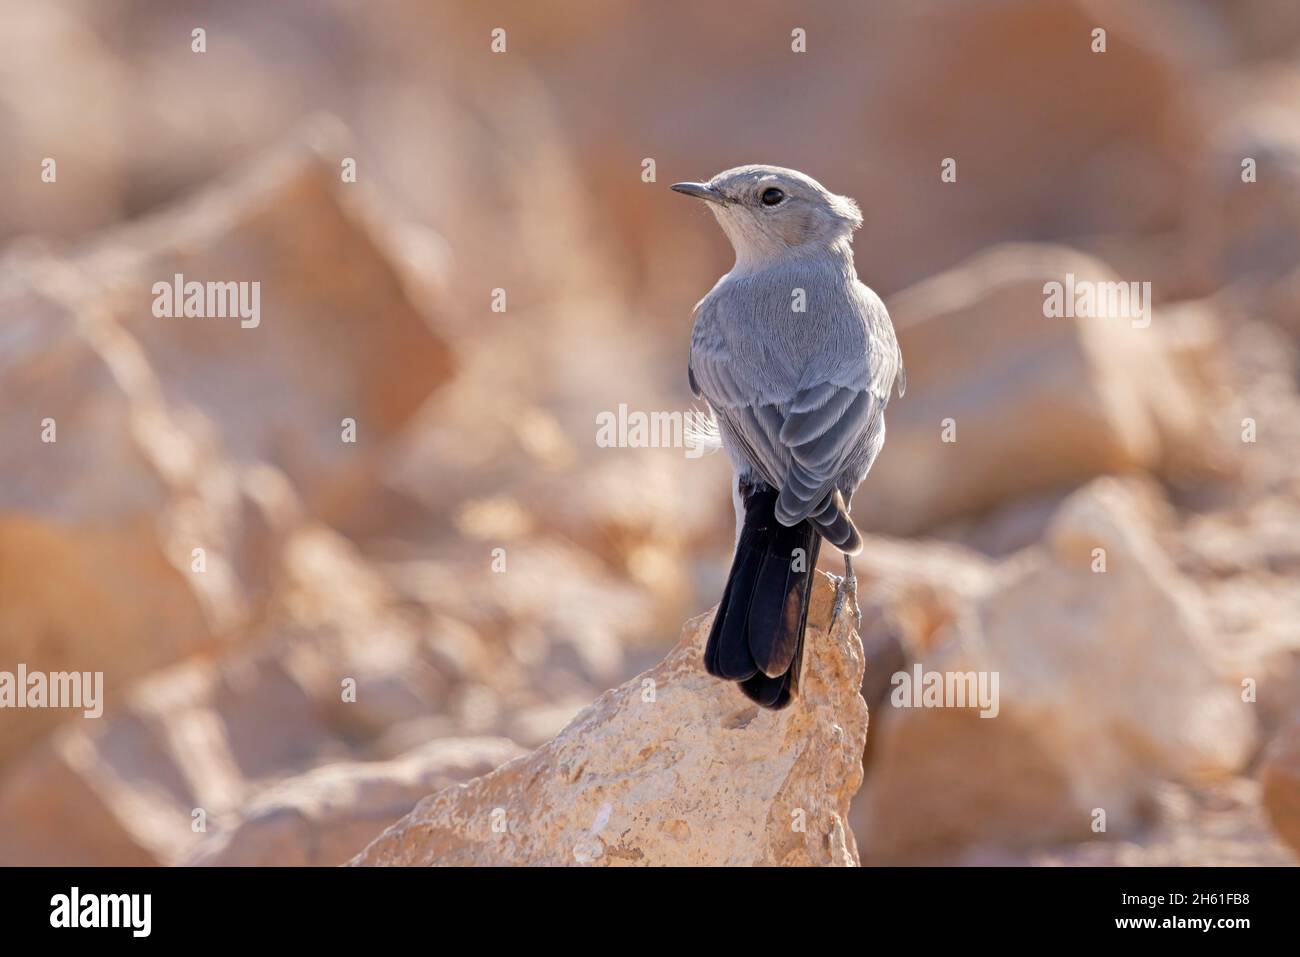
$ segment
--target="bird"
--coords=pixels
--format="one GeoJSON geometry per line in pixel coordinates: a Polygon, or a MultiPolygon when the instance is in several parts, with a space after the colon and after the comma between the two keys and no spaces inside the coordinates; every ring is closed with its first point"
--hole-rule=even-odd
{"type": "Polygon", "coordinates": [[[676,182],[670,189],[705,202],[733,247],[735,264],[694,307],[687,380],[694,395],[707,403],[710,422],[731,463],[736,532],[733,560],[705,648],[705,668],[713,676],[737,682],[743,694],[764,708],[783,709],[797,696],[812,583],[822,539],[843,552],[845,575],[836,579],[835,621],[850,595],[860,623],[852,558],[863,550],[863,539],[850,514],[852,498],[884,446],[886,407],[894,390],[902,397],[907,378],[892,322],[880,297],[857,277],[851,238],[863,221],[855,200],[833,193],[803,172],[777,166],[745,165],[721,172],[705,182],[676,182]]]}

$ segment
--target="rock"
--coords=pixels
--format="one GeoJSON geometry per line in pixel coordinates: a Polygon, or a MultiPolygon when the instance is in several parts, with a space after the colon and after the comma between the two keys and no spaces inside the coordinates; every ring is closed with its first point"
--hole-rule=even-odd
{"type": "Polygon", "coordinates": [[[1260,772],[1263,803],[1274,830],[1296,854],[1300,856],[1300,720],[1295,720],[1278,733],[1267,749],[1260,772]]]}
{"type": "MultiPolygon", "coordinates": [[[[451,661],[465,682],[484,684],[509,699],[513,713],[580,692],[589,701],[602,689],[633,672],[627,661],[628,652],[644,639],[645,620],[657,616],[653,604],[641,590],[612,574],[600,561],[560,538],[521,535],[517,537],[450,537],[439,543],[436,557],[390,563],[382,568],[385,578],[410,608],[429,613],[428,628],[434,653],[451,661]],[[464,642],[448,618],[475,635],[472,643],[464,642]]],[[[505,733],[507,729],[498,723],[490,733],[505,733]]],[[[476,727],[473,733],[489,733],[489,727],[476,727]]]]}
{"type": "MultiPolygon", "coordinates": [[[[450,350],[407,295],[402,276],[371,229],[373,214],[363,194],[349,194],[327,157],[330,127],[313,127],[236,178],[170,210],[102,234],[65,259],[21,249],[0,262],[0,310],[12,317],[0,356],[0,390],[8,412],[0,429],[0,668],[24,663],[31,671],[101,671],[110,697],[138,676],[197,651],[234,641],[266,610],[279,548],[311,516],[334,516],[364,498],[383,446],[451,372],[450,350]],[[242,329],[238,319],[153,317],[153,286],[180,274],[194,281],[260,282],[264,291],[260,325],[242,329]],[[356,443],[343,441],[343,420],[356,420],[356,443]]],[[[32,709],[0,724],[0,763],[52,726],[60,712],[32,709]]]]}
{"type": "Polygon", "coordinates": [[[1300,9],[1285,0],[1263,0],[1238,9],[1204,4],[1198,6],[1197,13],[1213,19],[1212,34],[1221,42],[1229,42],[1236,58],[1243,59],[1282,57],[1295,52],[1300,45],[1300,9]]]}
{"type": "Polygon", "coordinates": [[[1270,736],[1289,721],[1300,698],[1300,631],[1294,623],[1300,619],[1300,592],[1295,583],[1300,564],[1300,544],[1294,531],[1300,526],[1300,481],[1293,481],[1289,493],[1285,489],[1187,517],[1172,534],[1171,551],[1182,573],[1197,584],[1210,617],[1212,632],[1218,637],[1213,649],[1221,671],[1234,677],[1253,697],[1261,728],[1270,736]]]}
{"type": "Polygon", "coordinates": [[[450,348],[415,303],[384,237],[383,216],[370,193],[341,182],[338,156],[346,151],[347,132],[335,122],[320,117],[234,176],[163,212],[105,234],[77,257],[87,293],[107,305],[113,319],[138,341],[166,403],[205,418],[220,435],[227,456],[237,463],[266,463],[284,472],[313,515],[332,518],[364,494],[382,449],[437,388],[451,379],[453,364],[450,348]],[[173,284],[178,273],[188,281],[260,283],[260,315],[257,326],[245,328],[243,319],[155,318],[156,283],[173,284]],[[344,439],[345,419],[355,422],[354,438],[344,439]]]}
{"type": "Polygon", "coordinates": [[[52,737],[14,760],[0,780],[0,843],[4,859],[15,862],[109,864],[121,858],[171,864],[183,858],[203,835],[190,827],[195,809],[201,809],[212,834],[240,819],[245,802],[271,781],[343,759],[358,759],[392,724],[435,712],[446,696],[447,681],[416,628],[396,610],[394,596],[344,539],[320,527],[308,525],[288,537],[270,577],[276,586],[263,620],[235,646],[156,670],[110,695],[99,720],[65,720],[52,737]]]}
{"type": "Polygon", "coordinates": [[[523,751],[505,739],[443,739],[386,762],[337,761],[339,746],[330,728],[312,720],[312,706],[286,675],[275,673],[275,661],[262,661],[260,674],[190,665],[167,669],[133,691],[128,713],[93,727],[64,725],[0,780],[0,858],[10,864],[79,866],[195,864],[328,865],[343,863],[430,790],[487,772],[523,751]],[[274,703],[274,712],[252,717],[260,699],[274,703]],[[297,770],[303,772],[271,786],[266,783],[297,770]]]}
{"type": "Polygon", "coordinates": [[[14,189],[0,214],[0,238],[19,231],[72,237],[171,201],[266,147],[319,102],[338,102],[357,77],[345,57],[321,54],[326,36],[349,44],[363,41],[355,32],[345,41],[345,16],[325,8],[282,9],[269,24],[251,4],[239,2],[203,15],[210,46],[199,56],[191,49],[192,11],[184,8],[115,10],[32,7],[9,16],[0,44],[0,140],[9,145],[0,159],[0,175],[14,189]],[[41,162],[46,157],[57,160],[57,181],[43,181],[41,162]]]}
{"type": "Polygon", "coordinates": [[[243,796],[245,784],[221,722],[204,698],[212,693],[216,675],[209,666],[183,664],[135,688],[127,704],[118,706],[112,719],[64,724],[14,765],[0,781],[0,858],[13,865],[48,866],[156,865],[174,863],[198,836],[192,828],[195,808],[214,819],[230,811],[243,796]]]}
{"type": "Polygon", "coordinates": [[[0,180],[9,185],[5,203],[0,210],[0,239],[27,232],[66,236],[106,224],[122,214],[123,184],[128,172],[123,153],[128,138],[128,69],[111,54],[84,12],[50,6],[13,11],[0,38],[0,140],[7,144],[0,158],[0,180]],[[54,181],[48,181],[46,160],[54,160],[54,181]],[[98,108],[87,112],[82,106],[93,99],[98,108]],[[77,70],[59,67],[76,61],[77,70]]]}
{"type": "MultiPolygon", "coordinates": [[[[1300,92],[1300,70],[1283,61],[1259,63],[1227,75],[1206,97],[1204,114],[1209,120],[1206,147],[1196,159],[1196,188],[1186,196],[1190,262],[1210,286],[1263,287],[1282,279],[1300,260],[1300,126],[1293,107],[1300,92]],[[1244,180],[1244,162],[1253,160],[1252,181],[1244,180]]],[[[1294,315],[1278,318],[1293,326],[1294,315]]]]}
{"type": "MultiPolygon", "coordinates": [[[[904,669],[967,614],[970,604],[994,586],[995,563],[961,546],[938,542],[894,540],[868,535],[862,552],[854,561],[862,619],[860,630],[866,662],[862,694],[874,719],[888,711],[892,677],[904,669]]],[[[877,736],[871,734],[863,761],[869,766],[877,736]]],[[[863,800],[861,792],[855,804],[855,813],[863,800]]]]}
{"type": "Polygon", "coordinates": [[[1260,802],[1259,784],[1247,778],[1229,778],[1193,788],[1170,783],[1157,786],[1151,802],[1153,821],[1145,831],[1122,840],[1096,834],[1087,842],[1031,851],[1024,855],[969,858],[962,863],[1043,866],[1207,867],[1278,866],[1294,865],[1297,859],[1270,829],[1260,802]]]}
{"type": "Polygon", "coordinates": [[[1096,809],[1105,810],[1108,834],[1132,834],[1141,829],[1150,791],[1164,779],[1191,783],[1240,771],[1254,750],[1257,726],[1253,706],[1242,701],[1236,676],[1223,673],[1214,652],[1215,639],[1203,601],[1154,542],[1149,494],[1117,479],[1099,479],[1068,498],[1051,521],[1044,542],[997,565],[981,586],[978,574],[964,597],[951,591],[923,618],[930,626],[899,629],[903,647],[901,672],[972,673],[998,679],[995,715],[985,719],[973,708],[900,706],[893,689],[876,710],[865,788],[853,812],[864,862],[891,863],[943,860],[981,848],[1013,848],[1089,839],[1096,809]],[[1099,552],[1104,548],[1105,572],[1096,572],[1099,552]]]}
{"type": "Polygon", "coordinates": [[[603,695],[551,742],[485,776],[429,796],[352,860],[356,865],[715,865],[856,865],[855,840],[845,821],[849,802],[861,781],[860,756],[866,738],[867,710],[858,693],[863,665],[861,646],[846,614],[828,630],[833,591],[828,580],[819,576],[811,610],[801,695],[788,710],[767,712],[750,703],[734,685],[707,676],[700,661],[712,615],[688,621],[678,644],[658,666],[603,695]]]}
{"type": "Polygon", "coordinates": [[[175,819],[170,804],[135,801],[128,785],[126,800],[119,800],[115,777],[102,771],[79,729],[58,729],[40,748],[34,749],[0,781],[0,859],[8,866],[156,866],[166,861],[157,845],[132,827],[132,814],[145,814],[147,820],[158,821],[157,812],[176,825],[177,833],[189,823],[175,819]]]}
{"type": "MultiPolygon", "coordinates": [[[[725,240],[701,231],[690,207],[665,204],[653,189],[629,188],[618,159],[636,153],[643,133],[598,120],[634,100],[647,111],[661,183],[706,177],[741,161],[778,162],[803,169],[833,190],[856,197],[869,212],[856,242],[863,279],[885,295],[998,242],[1025,235],[1052,237],[1166,229],[1189,194],[1189,159],[1199,141],[1201,123],[1189,90],[1197,76],[1172,56],[1199,27],[1197,17],[1168,7],[1157,16],[1111,3],[1102,16],[1088,0],[994,0],[978,4],[844,4],[810,9],[798,25],[806,29],[810,55],[834,64],[837,83],[790,67],[789,25],[776,7],[762,7],[739,19],[725,6],[695,9],[689,34],[629,3],[616,4],[584,23],[591,55],[577,58],[527,2],[514,1],[501,10],[461,9],[466,35],[493,28],[493,16],[526,23],[534,40],[519,56],[551,83],[562,129],[581,146],[582,176],[599,208],[615,211],[608,218],[627,259],[649,287],[673,291],[662,302],[694,302],[729,264],[725,240]],[[669,46],[680,54],[672,81],[656,88],[612,79],[653,73],[669,46]],[[717,70],[745,71],[747,96],[739,98],[711,82],[717,70]],[[799,147],[783,159],[773,155],[767,122],[788,131],[799,147]],[[1107,30],[1107,53],[1091,52],[1091,31],[1100,25],[1107,30]],[[956,182],[940,180],[944,159],[956,160],[956,182]],[[688,90],[698,99],[696,111],[676,107],[688,90]],[[863,36],[873,37],[873,56],[859,55],[863,36]],[[681,250],[669,262],[662,250],[681,250]]],[[[415,37],[446,21],[424,11],[415,37]]]]}
{"type": "Polygon", "coordinates": [[[396,818],[406,813],[427,793],[486,773],[525,752],[516,744],[500,738],[438,740],[390,761],[330,764],[268,788],[240,810],[240,821],[231,829],[219,831],[199,843],[185,864],[216,866],[334,866],[345,863],[396,818]]]}
{"type": "Polygon", "coordinates": [[[203,835],[193,827],[199,810],[210,833],[236,821],[243,803],[267,780],[340,756],[339,731],[322,720],[322,706],[293,674],[283,647],[251,655],[236,655],[219,664],[199,658],[159,670],[119,694],[102,720],[63,723],[51,736],[14,761],[0,780],[0,858],[16,864],[98,866],[130,863],[170,864],[179,862],[203,835]]]}
{"type": "Polygon", "coordinates": [[[863,526],[886,533],[911,534],[1020,496],[1079,483],[1108,472],[1148,470],[1172,479],[1224,471],[1227,441],[1239,425],[1215,419],[1214,392],[1177,361],[1159,312],[1142,328],[1125,318],[1046,318],[1044,285],[1073,274],[1078,281],[1109,282],[1119,279],[1098,261],[1059,246],[1001,246],[889,299],[908,374],[908,395],[889,404],[887,443],[868,480],[872,493],[855,499],[854,514],[863,526]],[[956,440],[943,434],[950,419],[956,440]]]}
{"type": "MultiPolygon", "coordinates": [[[[208,842],[238,827],[278,841],[310,840],[300,852],[313,862],[348,857],[439,784],[486,772],[513,754],[471,764],[446,750],[410,764],[372,765],[374,757],[408,758],[410,750],[434,738],[506,734],[526,744],[542,744],[595,696],[574,671],[611,668],[606,658],[619,649],[579,633],[566,642],[539,634],[491,642],[447,616],[418,617],[418,599],[403,594],[345,538],[310,522],[286,536],[268,576],[273,591],[260,621],[241,636],[240,644],[152,671],[109,696],[101,720],[65,720],[52,737],[14,759],[0,776],[0,858],[32,864],[175,863],[203,853],[225,862],[248,859],[256,852],[234,836],[235,846],[208,842]],[[261,802],[264,789],[287,776],[297,783],[261,802]],[[195,810],[202,810],[208,831],[196,833],[191,825],[195,810]],[[356,763],[338,772],[316,770],[342,761],[356,763]]],[[[547,617],[542,573],[523,550],[513,551],[514,576],[500,594],[513,595],[522,619],[503,619],[511,629],[534,617],[540,627],[563,628],[547,617]]],[[[604,623],[594,589],[557,592],[604,623]]]]}
{"type": "Polygon", "coordinates": [[[867,92],[853,91],[875,115],[860,121],[863,150],[880,141],[894,144],[869,171],[866,189],[858,194],[872,209],[857,244],[886,278],[915,282],[928,268],[946,267],[1000,241],[1026,235],[1057,237],[1107,233],[1147,233],[1173,220],[1192,186],[1188,158],[1202,139],[1202,122],[1187,91],[1189,71],[1171,55],[1183,37],[1184,21],[1172,15],[1153,23],[1139,10],[1111,6],[1102,18],[1089,0],[998,0],[981,5],[939,4],[907,11],[875,67],[887,78],[867,92]],[[1091,34],[1100,25],[1106,29],[1107,53],[1092,53],[1091,34]],[[939,182],[943,158],[955,159],[956,182],[939,182]]]}
{"type": "MultiPolygon", "coordinates": [[[[273,469],[235,467],[224,458],[220,441],[205,424],[162,400],[158,382],[135,340],[96,311],[76,311],[53,290],[77,286],[77,272],[62,261],[42,259],[0,265],[0,310],[11,317],[0,354],[0,386],[7,412],[0,426],[0,669],[25,663],[30,671],[102,671],[108,704],[131,679],[226,638],[245,623],[265,597],[266,553],[279,533],[298,518],[297,498],[273,469]],[[196,570],[194,548],[202,548],[202,571],[196,570]]],[[[65,712],[25,709],[0,721],[0,763],[52,726],[65,712]]]]}

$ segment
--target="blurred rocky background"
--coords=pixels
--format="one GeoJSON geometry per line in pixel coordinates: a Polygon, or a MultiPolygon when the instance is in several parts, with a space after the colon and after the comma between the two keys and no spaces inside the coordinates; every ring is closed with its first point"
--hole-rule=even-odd
{"type": "Polygon", "coordinates": [[[859,564],[870,727],[852,820],[862,863],[1295,864],[1300,829],[1300,10],[1291,0],[657,3],[176,0],[0,0],[0,669],[104,671],[106,702],[98,721],[55,710],[0,710],[0,864],[341,864],[435,789],[484,774],[552,739],[584,705],[665,655],[684,621],[716,602],[729,559],[733,521],[724,460],[671,448],[605,448],[595,438],[602,413],[686,411],[690,307],[731,264],[713,219],[666,186],[750,161],[795,166],[862,203],[857,269],[890,305],[909,371],[909,394],[889,407],[889,444],[854,505],[871,539],[859,564]],[[890,676],[915,667],[1000,674],[1000,714],[892,706],[890,676]],[[195,281],[260,281],[262,322],[154,317],[152,285],[179,273],[195,281]],[[1148,327],[1113,318],[1044,318],[1043,286],[1066,278],[1152,283],[1148,327]]]}

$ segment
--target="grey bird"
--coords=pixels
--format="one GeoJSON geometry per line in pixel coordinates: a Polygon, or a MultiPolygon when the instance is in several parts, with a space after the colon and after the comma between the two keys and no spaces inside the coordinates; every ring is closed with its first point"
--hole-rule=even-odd
{"type": "Polygon", "coordinates": [[[850,239],[863,220],[856,201],[832,193],[804,173],[780,167],[753,165],[723,171],[707,182],[674,183],[671,189],[705,201],[735,249],[735,265],[695,307],[688,375],[692,392],[707,401],[734,470],[733,499],[736,510],[736,545],[732,565],[706,647],[705,664],[710,674],[738,682],[745,695],[766,708],[782,709],[797,695],[811,587],[822,538],[844,554],[845,576],[837,582],[836,617],[857,586],[850,558],[862,550],[862,537],[850,518],[851,499],[884,445],[886,405],[895,386],[902,396],[906,383],[902,359],[890,318],[880,298],[857,278],[850,239]]]}

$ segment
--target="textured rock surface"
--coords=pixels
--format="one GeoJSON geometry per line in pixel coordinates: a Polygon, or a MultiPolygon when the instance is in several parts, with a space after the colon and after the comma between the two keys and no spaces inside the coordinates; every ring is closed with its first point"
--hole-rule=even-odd
{"type": "Polygon", "coordinates": [[[975,709],[890,707],[889,688],[879,689],[867,778],[854,820],[864,861],[883,863],[923,859],[928,851],[988,845],[1004,848],[1089,838],[1093,809],[1105,809],[1109,834],[1139,832],[1146,801],[1157,782],[1168,779],[1191,783],[1242,769],[1256,741],[1256,714],[1238,693],[1237,677],[1219,670],[1206,610],[1198,595],[1154,542],[1144,495],[1121,481],[1102,478],[1068,498],[1052,519],[1044,543],[1001,564],[972,593],[939,592],[929,626],[909,631],[926,637],[901,649],[900,671],[919,663],[926,671],[996,673],[1000,684],[997,716],[982,719],[975,709]],[[1094,572],[1094,548],[1105,549],[1105,572],[1094,572]]]}
{"type": "Polygon", "coordinates": [[[680,641],[661,664],[600,697],[557,737],[532,754],[473,781],[429,796],[352,861],[361,865],[628,865],[856,865],[856,844],[847,823],[848,804],[861,782],[860,755],[866,739],[867,709],[858,692],[863,668],[862,648],[847,613],[827,632],[833,598],[831,583],[819,577],[811,610],[801,696],[781,713],[759,710],[730,683],[717,681],[702,670],[701,657],[712,615],[688,621],[680,641]]]}

